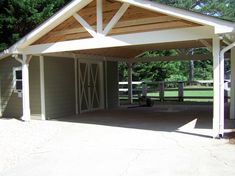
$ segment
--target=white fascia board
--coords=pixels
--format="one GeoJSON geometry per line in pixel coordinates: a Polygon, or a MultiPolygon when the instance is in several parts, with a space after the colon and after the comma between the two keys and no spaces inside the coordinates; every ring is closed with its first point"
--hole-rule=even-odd
{"type": "Polygon", "coordinates": [[[213,26],[215,29],[215,34],[217,34],[235,32],[235,23],[226,21],[224,20],[218,19],[214,17],[209,16],[181,9],[172,7],[170,6],[161,4],[156,2],[152,2],[148,0],[116,0],[124,3],[128,3],[134,6],[157,12],[176,17],[200,24],[205,25],[213,26]]]}
{"type": "Polygon", "coordinates": [[[13,46],[9,48],[0,53],[0,60],[5,58],[9,56],[14,54],[18,54],[19,53],[15,46],[13,46]]]}
{"type": "Polygon", "coordinates": [[[128,34],[109,36],[105,36],[94,38],[67,41],[45,44],[33,45],[26,48],[21,52],[27,54],[39,54],[69,51],[84,50],[91,49],[108,48],[113,47],[128,46],[135,45],[152,44],[172,42],[185,41],[205,39],[212,38],[214,34],[214,29],[209,26],[201,26],[197,27],[192,27],[176,29],[173,29],[158,31],[147,32],[128,34]]]}

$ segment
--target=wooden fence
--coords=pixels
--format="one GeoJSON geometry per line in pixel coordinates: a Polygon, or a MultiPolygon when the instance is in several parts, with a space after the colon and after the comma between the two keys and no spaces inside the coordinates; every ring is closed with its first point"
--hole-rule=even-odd
{"type": "MultiPolygon", "coordinates": [[[[187,81],[179,81],[157,82],[146,82],[142,81],[136,82],[132,82],[133,91],[133,100],[137,100],[140,96],[147,96],[157,101],[183,101],[187,100],[194,101],[213,101],[213,81],[211,80],[204,80],[200,81],[195,81],[191,82],[187,81]]],[[[119,98],[122,102],[123,101],[128,99],[128,82],[119,82],[119,98]]],[[[229,98],[230,82],[231,81],[227,80],[225,82],[225,101],[227,102],[229,98]]]]}

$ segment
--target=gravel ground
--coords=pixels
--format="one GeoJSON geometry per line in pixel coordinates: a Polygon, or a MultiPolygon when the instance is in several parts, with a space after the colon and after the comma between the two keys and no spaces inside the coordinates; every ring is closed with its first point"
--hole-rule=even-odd
{"type": "Polygon", "coordinates": [[[63,124],[57,125],[52,124],[54,123],[39,121],[31,121],[30,123],[26,123],[15,119],[0,119],[0,173],[15,166],[18,162],[19,163],[28,157],[32,153],[39,149],[44,144],[50,141],[53,137],[61,128],[63,124]]]}

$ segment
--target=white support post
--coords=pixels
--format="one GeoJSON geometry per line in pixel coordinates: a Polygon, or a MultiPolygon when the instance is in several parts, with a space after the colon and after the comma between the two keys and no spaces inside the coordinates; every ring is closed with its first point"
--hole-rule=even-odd
{"type": "Polygon", "coordinates": [[[23,113],[22,120],[25,121],[30,121],[31,119],[30,107],[30,103],[29,86],[29,61],[30,59],[26,56],[28,55],[23,54],[22,72],[22,82],[23,86],[22,84],[23,101],[23,113]]]}
{"type": "Polygon", "coordinates": [[[78,60],[75,56],[74,58],[74,66],[75,80],[75,112],[77,116],[78,113],[78,60]]]}
{"type": "Polygon", "coordinates": [[[97,10],[96,8],[97,14],[97,32],[98,34],[102,34],[103,32],[103,0],[96,0],[97,2],[96,7],[97,5],[97,10]]]}
{"type": "Polygon", "coordinates": [[[214,78],[213,87],[214,92],[213,99],[213,138],[215,138],[219,137],[220,132],[219,128],[220,120],[220,108],[221,104],[220,97],[220,62],[219,64],[220,56],[220,40],[218,36],[214,36],[213,39],[213,80],[214,78]]]}
{"type": "Polygon", "coordinates": [[[39,57],[40,61],[40,87],[41,103],[41,120],[46,120],[46,114],[45,99],[45,82],[44,67],[44,57],[42,56],[39,57]]]}
{"type": "Polygon", "coordinates": [[[230,98],[231,96],[230,103],[230,119],[235,119],[235,48],[232,48],[231,51],[231,93],[230,98]]]}
{"type": "Polygon", "coordinates": [[[130,63],[128,63],[128,100],[129,104],[132,104],[133,102],[133,97],[132,82],[132,64],[130,63]]]}
{"type": "Polygon", "coordinates": [[[220,80],[219,78],[220,84],[220,95],[219,93],[220,97],[220,113],[219,128],[220,132],[219,130],[219,134],[222,138],[224,134],[224,116],[225,112],[224,114],[225,107],[224,109],[225,103],[224,104],[225,97],[224,99],[225,94],[224,93],[225,89],[224,78],[224,66],[225,62],[224,59],[224,55],[221,55],[221,53],[219,58],[220,60],[219,66],[220,68],[220,80]]]}

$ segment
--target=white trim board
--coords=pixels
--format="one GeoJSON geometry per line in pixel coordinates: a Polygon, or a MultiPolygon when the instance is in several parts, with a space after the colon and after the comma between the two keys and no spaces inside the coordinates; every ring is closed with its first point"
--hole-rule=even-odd
{"type": "Polygon", "coordinates": [[[89,49],[94,49],[125,46],[140,45],[147,44],[162,43],[182,41],[198,40],[212,38],[213,36],[213,28],[206,26],[200,26],[198,27],[192,27],[160,31],[146,32],[129,34],[110,36],[105,37],[93,38],[78,40],[66,41],[54,43],[34,45],[28,47],[24,50],[22,52],[26,54],[37,54],[44,53],[42,54],[50,53],[68,51],[84,50],[89,49]]]}

